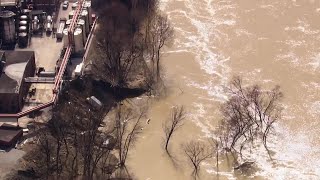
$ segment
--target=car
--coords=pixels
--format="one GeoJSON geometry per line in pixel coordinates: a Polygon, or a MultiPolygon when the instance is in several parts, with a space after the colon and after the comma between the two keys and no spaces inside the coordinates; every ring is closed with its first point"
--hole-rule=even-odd
{"type": "Polygon", "coordinates": [[[53,23],[52,16],[48,15],[46,20],[46,24],[45,28],[47,33],[51,33],[53,29],[53,23]]]}
{"type": "Polygon", "coordinates": [[[78,0],[76,3],[75,1],[72,5],[72,10],[75,10],[76,9],[78,5],[78,0]]]}
{"type": "Polygon", "coordinates": [[[32,28],[33,32],[37,32],[40,28],[40,25],[39,20],[37,16],[34,16],[34,18],[32,22],[32,28]]]}
{"type": "Polygon", "coordinates": [[[64,10],[68,9],[69,3],[69,1],[64,1],[62,6],[64,10]]]}
{"type": "Polygon", "coordinates": [[[49,23],[49,21],[46,25],[46,31],[47,33],[51,33],[52,31],[52,23],[49,23]]]}
{"type": "Polygon", "coordinates": [[[47,18],[46,22],[47,20],[47,24],[48,23],[52,24],[53,23],[52,16],[48,15],[47,18]]]}

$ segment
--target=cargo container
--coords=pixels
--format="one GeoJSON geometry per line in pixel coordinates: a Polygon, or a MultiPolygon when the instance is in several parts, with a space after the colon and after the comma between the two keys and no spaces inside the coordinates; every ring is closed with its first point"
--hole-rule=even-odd
{"type": "Polygon", "coordinates": [[[63,38],[63,31],[65,27],[66,23],[66,18],[60,18],[60,20],[56,35],[56,38],[60,40],[63,38]]]}
{"type": "Polygon", "coordinates": [[[100,110],[101,109],[103,105],[100,100],[99,100],[94,96],[89,97],[91,98],[87,98],[88,103],[92,106],[97,110],[100,110]]]}
{"type": "Polygon", "coordinates": [[[55,77],[56,74],[55,71],[49,71],[45,72],[47,71],[42,71],[37,75],[40,77],[55,77]]]}
{"type": "Polygon", "coordinates": [[[81,75],[82,73],[83,67],[83,63],[80,63],[80,64],[76,66],[74,73],[75,77],[77,77],[81,75]]]}

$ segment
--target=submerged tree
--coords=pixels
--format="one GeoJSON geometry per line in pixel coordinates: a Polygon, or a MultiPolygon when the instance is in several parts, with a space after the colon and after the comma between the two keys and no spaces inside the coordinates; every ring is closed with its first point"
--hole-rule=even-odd
{"type": "Polygon", "coordinates": [[[171,116],[163,125],[163,130],[165,134],[165,146],[164,148],[169,155],[169,153],[168,148],[170,140],[174,133],[181,127],[182,127],[185,119],[185,115],[186,113],[184,107],[185,106],[176,106],[174,107],[173,107],[171,112],[171,116]]]}
{"type": "Polygon", "coordinates": [[[128,154],[129,150],[133,147],[138,137],[138,136],[141,132],[141,125],[140,120],[144,117],[145,113],[144,111],[141,111],[138,116],[135,116],[134,112],[130,109],[125,109],[121,107],[122,106],[118,104],[117,106],[115,118],[116,128],[116,138],[118,151],[119,161],[120,167],[125,167],[125,163],[128,156],[128,154]]]}
{"type": "Polygon", "coordinates": [[[278,85],[271,90],[267,91],[262,90],[260,86],[256,85],[252,86],[244,87],[240,77],[235,77],[232,81],[229,90],[231,96],[227,102],[222,106],[221,110],[223,117],[220,125],[221,137],[221,141],[225,149],[225,150],[239,153],[242,157],[242,149],[245,148],[254,146],[255,142],[262,143],[268,152],[267,139],[275,122],[280,119],[282,109],[279,102],[283,96],[278,85]]]}
{"type": "Polygon", "coordinates": [[[200,168],[200,164],[205,160],[211,157],[212,157],[212,152],[210,148],[205,144],[198,141],[191,141],[187,143],[182,145],[182,148],[187,158],[190,162],[192,165],[193,171],[192,173],[196,178],[199,174],[200,168]]]}
{"type": "Polygon", "coordinates": [[[170,42],[173,38],[173,33],[174,31],[167,17],[158,13],[154,15],[150,24],[150,28],[148,33],[150,33],[149,38],[149,49],[151,64],[151,70],[154,74],[156,78],[157,82],[160,78],[160,59],[161,61],[160,55],[162,48],[170,42]]]}

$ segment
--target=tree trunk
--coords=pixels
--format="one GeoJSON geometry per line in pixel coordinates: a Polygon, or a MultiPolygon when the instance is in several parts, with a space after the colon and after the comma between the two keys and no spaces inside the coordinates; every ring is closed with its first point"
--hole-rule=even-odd
{"type": "Polygon", "coordinates": [[[166,142],[165,149],[168,154],[169,154],[168,149],[168,145],[172,135],[173,131],[171,130],[166,140],[166,142]]]}

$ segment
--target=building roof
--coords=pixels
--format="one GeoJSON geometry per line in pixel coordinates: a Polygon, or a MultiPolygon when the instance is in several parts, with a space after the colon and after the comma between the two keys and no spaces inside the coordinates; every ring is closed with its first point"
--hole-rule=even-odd
{"type": "Polygon", "coordinates": [[[16,6],[18,4],[19,0],[1,0],[0,2],[0,6],[16,6]]]}
{"type": "Polygon", "coordinates": [[[30,59],[34,56],[34,51],[5,51],[6,62],[2,71],[0,75],[0,93],[17,93],[19,92],[19,88],[22,81],[24,72],[27,64],[30,59]]]}
{"type": "Polygon", "coordinates": [[[12,143],[12,141],[18,137],[20,135],[22,135],[22,129],[18,127],[7,124],[4,124],[0,126],[0,146],[2,145],[6,145],[12,143]]]}

